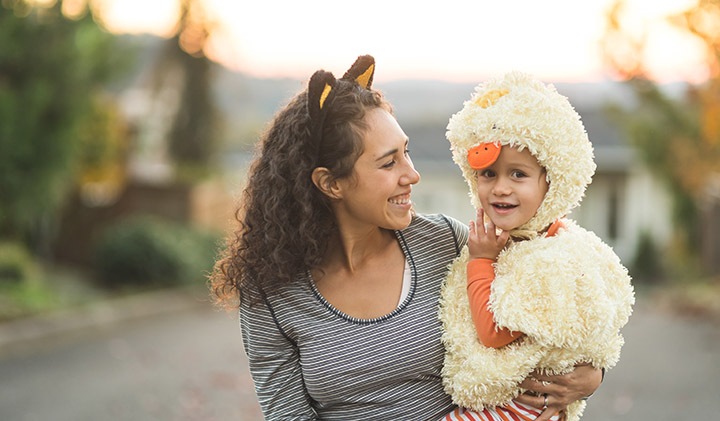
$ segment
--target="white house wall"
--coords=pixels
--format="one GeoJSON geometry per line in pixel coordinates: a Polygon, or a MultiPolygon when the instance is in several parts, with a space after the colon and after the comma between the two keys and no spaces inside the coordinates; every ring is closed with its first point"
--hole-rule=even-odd
{"type": "MultiPolygon", "coordinates": [[[[639,165],[626,173],[597,173],[580,206],[568,216],[585,228],[594,232],[611,246],[626,265],[630,265],[634,259],[639,239],[644,230],[650,232],[657,246],[662,248],[669,242],[671,233],[671,204],[668,194],[662,186],[658,184],[645,168],[639,165]],[[611,196],[613,188],[617,193],[617,234],[614,238],[609,231],[611,196]]],[[[474,210],[471,205],[467,185],[458,170],[436,168],[430,169],[426,168],[421,171],[421,182],[413,188],[413,200],[416,210],[420,213],[444,213],[466,223],[474,217],[474,210]]]]}

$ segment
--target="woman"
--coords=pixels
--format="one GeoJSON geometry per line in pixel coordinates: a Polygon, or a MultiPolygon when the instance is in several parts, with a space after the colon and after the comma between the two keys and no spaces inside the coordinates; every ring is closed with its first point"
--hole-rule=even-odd
{"type": "MultiPolygon", "coordinates": [[[[251,170],[242,207],[236,215],[240,225],[212,276],[214,291],[223,302],[239,297],[242,335],[258,397],[266,419],[322,419],[345,420],[384,419],[438,420],[455,407],[444,391],[440,375],[443,358],[441,327],[437,314],[440,288],[449,264],[466,244],[468,231],[463,224],[442,215],[414,215],[410,199],[412,187],[420,179],[408,154],[408,139],[391,114],[391,108],[380,93],[371,89],[374,67],[372,56],[361,56],[339,81],[330,72],[318,71],[311,78],[307,88],[280,111],[263,137],[262,149],[251,170]]],[[[534,376],[543,381],[526,380],[523,387],[547,395],[560,407],[592,393],[600,383],[600,371],[584,366],[565,376],[534,376]]],[[[543,407],[543,398],[529,395],[521,397],[527,404],[543,407]]]]}

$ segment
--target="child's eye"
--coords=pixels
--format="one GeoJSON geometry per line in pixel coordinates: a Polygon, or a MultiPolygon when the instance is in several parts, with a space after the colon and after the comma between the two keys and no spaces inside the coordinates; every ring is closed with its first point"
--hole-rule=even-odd
{"type": "Polygon", "coordinates": [[[495,172],[493,170],[487,169],[481,170],[480,175],[480,176],[488,178],[491,178],[495,176],[495,172]]]}
{"type": "Polygon", "coordinates": [[[516,170],[512,172],[512,177],[518,178],[522,178],[527,176],[525,173],[519,170],[516,170]]]}

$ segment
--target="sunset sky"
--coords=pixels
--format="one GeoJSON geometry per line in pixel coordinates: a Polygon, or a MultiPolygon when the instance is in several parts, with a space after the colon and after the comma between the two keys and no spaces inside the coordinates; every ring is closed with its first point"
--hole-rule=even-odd
{"type": "MultiPolygon", "coordinates": [[[[261,77],[289,77],[304,78],[320,67],[341,74],[359,54],[373,54],[378,64],[377,81],[410,78],[473,82],[511,70],[522,70],[556,82],[598,81],[610,77],[602,64],[599,43],[605,27],[605,14],[613,0],[516,0],[512,1],[482,0],[447,0],[420,7],[421,2],[400,0],[369,0],[359,3],[331,0],[307,1],[277,0],[204,0],[209,13],[217,25],[207,54],[231,68],[261,77]]],[[[694,4],[697,0],[628,0],[628,18],[633,28],[646,31],[648,38],[647,58],[652,77],[661,82],[680,81],[700,82],[706,77],[702,64],[702,45],[692,37],[673,28],[662,16],[682,11],[694,4]]],[[[108,28],[115,32],[169,34],[177,17],[178,0],[94,0],[104,6],[103,16],[108,28]]]]}

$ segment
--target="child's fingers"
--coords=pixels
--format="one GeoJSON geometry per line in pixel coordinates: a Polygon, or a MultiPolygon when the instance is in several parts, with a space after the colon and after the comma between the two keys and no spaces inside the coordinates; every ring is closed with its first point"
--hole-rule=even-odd
{"type": "Polygon", "coordinates": [[[483,231],[485,230],[484,219],[484,211],[481,207],[477,212],[476,214],[477,222],[476,220],[476,225],[480,227],[483,227],[483,231]]]}
{"type": "Polygon", "coordinates": [[[504,231],[504,229],[498,237],[498,241],[502,244],[506,244],[509,239],[509,231],[504,231]]]}
{"type": "Polygon", "coordinates": [[[475,222],[471,220],[469,223],[469,232],[470,236],[474,236],[476,233],[475,222]]]}
{"type": "Polygon", "coordinates": [[[496,237],[496,227],[492,220],[490,219],[489,219],[486,230],[488,235],[492,238],[495,239],[496,237]]]}

